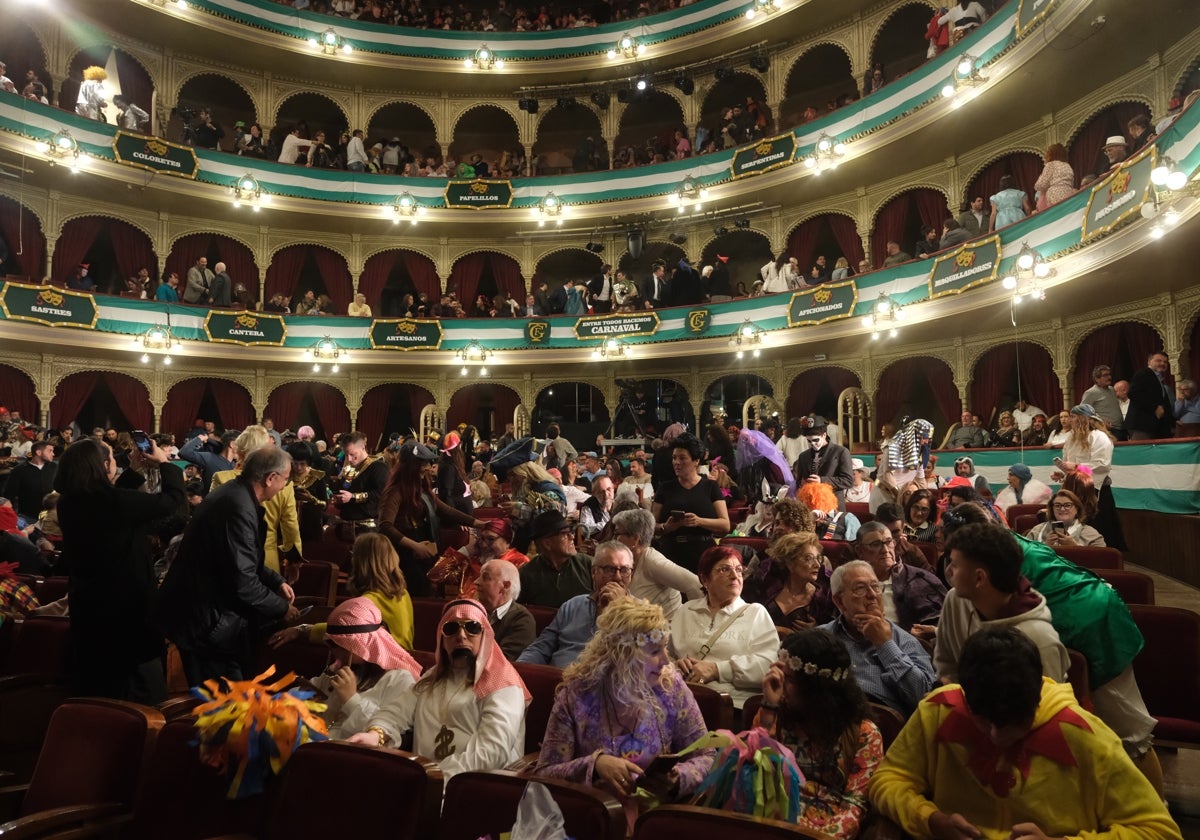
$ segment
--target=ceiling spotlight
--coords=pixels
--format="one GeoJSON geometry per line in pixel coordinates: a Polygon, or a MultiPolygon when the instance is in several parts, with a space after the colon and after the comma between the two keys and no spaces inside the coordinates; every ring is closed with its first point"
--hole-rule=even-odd
{"type": "Polygon", "coordinates": [[[590,252],[596,254],[602,253],[604,249],[604,244],[593,241],[589,241],[585,246],[585,249],[590,252]]]}
{"type": "Polygon", "coordinates": [[[714,228],[714,232],[716,236],[723,236],[731,232],[728,227],[722,225],[714,228]]]}
{"type": "Polygon", "coordinates": [[[577,104],[575,98],[571,97],[559,97],[556,102],[556,106],[565,110],[573,110],[577,104]]]}
{"type": "Polygon", "coordinates": [[[674,78],[673,83],[674,87],[684,94],[689,96],[693,94],[695,86],[695,82],[691,77],[684,75],[679,75],[674,78]]]}
{"type": "Polygon", "coordinates": [[[646,90],[649,86],[649,81],[645,78],[638,78],[635,84],[636,91],[642,92],[646,90]]]}
{"type": "Polygon", "coordinates": [[[590,96],[590,101],[600,109],[605,110],[609,107],[610,101],[610,94],[606,91],[594,91],[590,96]]]}
{"type": "Polygon", "coordinates": [[[617,102],[625,104],[630,102],[634,93],[632,89],[623,87],[616,91],[617,102]]]}
{"type": "Polygon", "coordinates": [[[734,221],[735,228],[743,230],[750,228],[750,220],[747,218],[741,218],[734,221]]]}
{"type": "Polygon", "coordinates": [[[539,109],[539,103],[536,98],[528,97],[524,97],[519,99],[518,105],[520,110],[524,111],[530,114],[537,114],[539,109]]]}
{"type": "Polygon", "coordinates": [[[732,67],[722,66],[715,69],[715,77],[718,82],[734,76],[735,72],[732,67]]]}
{"type": "Polygon", "coordinates": [[[671,233],[668,237],[668,241],[677,245],[684,245],[687,241],[687,237],[685,234],[677,233],[671,233]]]}
{"type": "Polygon", "coordinates": [[[768,54],[759,52],[753,55],[749,60],[749,66],[754,70],[760,73],[767,73],[770,67],[770,60],[768,54]]]}

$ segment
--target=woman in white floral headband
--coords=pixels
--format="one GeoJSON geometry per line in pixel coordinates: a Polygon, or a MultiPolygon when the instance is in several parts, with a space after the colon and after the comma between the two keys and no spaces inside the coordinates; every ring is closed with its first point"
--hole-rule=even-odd
{"type": "Polygon", "coordinates": [[[763,701],[753,725],[761,726],[792,751],[805,779],[799,823],[802,827],[845,839],[857,836],[867,806],[867,783],[884,755],[880,733],[869,715],[868,703],[853,674],[849,655],[840,641],[822,629],[797,630],[785,639],[778,657],[763,680],[763,701]]]}

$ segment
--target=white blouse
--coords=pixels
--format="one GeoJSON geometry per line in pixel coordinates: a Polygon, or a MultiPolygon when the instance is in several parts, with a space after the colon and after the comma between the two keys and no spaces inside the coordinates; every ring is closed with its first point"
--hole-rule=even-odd
{"type": "MultiPolygon", "coordinates": [[[[718,679],[705,685],[715,690],[730,694],[735,707],[740,709],[747,698],[762,692],[762,681],[771,665],[776,661],[780,645],[777,630],[765,607],[760,604],[752,604],[717,638],[704,660],[718,665],[718,679]]],[[[732,615],[747,605],[739,596],[728,606],[711,614],[707,599],[688,600],[672,617],[670,645],[673,659],[695,657],[714,631],[732,615]]]]}

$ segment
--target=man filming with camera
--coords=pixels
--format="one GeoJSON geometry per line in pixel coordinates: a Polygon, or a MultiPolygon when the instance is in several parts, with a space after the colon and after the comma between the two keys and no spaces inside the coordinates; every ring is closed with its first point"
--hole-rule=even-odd
{"type": "Polygon", "coordinates": [[[200,148],[218,150],[220,141],[224,136],[224,131],[219,124],[213,120],[210,109],[203,108],[199,111],[196,121],[193,125],[193,145],[200,148]]]}

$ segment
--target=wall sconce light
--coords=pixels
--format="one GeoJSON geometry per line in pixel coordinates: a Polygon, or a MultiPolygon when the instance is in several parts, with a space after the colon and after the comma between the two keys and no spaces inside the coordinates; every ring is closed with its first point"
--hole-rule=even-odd
{"type": "Polygon", "coordinates": [[[871,340],[877,340],[881,337],[883,329],[888,329],[888,337],[895,338],[899,333],[899,325],[906,317],[903,307],[891,299],[888,295],[881,293],[869,314],[863,317],[862,322],[864,326],[872,329],[871,340]],[[892,324],[890,328],[885,325],[892,324]]]}
{"type": "Polygon", "coordinates": [[[36,148],[39,153],[47,156],[52,164],[61,162],[68,166],[72,173],[77,173],[81,167],[85,165],[88,156],[79,148],[78,143],[68,130],[64,128],[56,132],[47,140],[37,141],[36,148]]]}
{"type": "Polygon", "coordinates": [[[592,360],[618,360],[631,357],[631,351],[629,346],[619,338],[613,337],[606,339],[598,346],[592,349],[592,360]]]}
{"type": "Polygon", "coordinates": [[[805,158],[805,167],[819,174],[825,170],[835,168],[840,162],[846,153],[846,144],[823,132],[818,139],[812,154],[805,158]]]}
{"type": "Polygon", "coordinates": [[[745,13],[746,20],[752,20],[760,14],[771,14],[777,11],[781,8],[781,2],[778,0],[754,0],[750,8],[745,13]]]}
{"type": "Polygon", "coordinates": [[[983,75],[978,65],[978,58],[965,53],[959,60],[955,66],[951,78],[943,87],[941,91],[942,96],[948,99],[953,97],[960,87],[977,86],[987,81],[987,77],[983,75]]]}
{"type": "Polygon", "coordinates": [[[244,204],[249,204],[254,212],[258,212],[261,206],[270,203],[270,195],[264,192],[260,184],[252,174],[246,173],[228,187],[228,192],[233,198],[234,207],[239,208],[244,204]]]}
{"type": "Polygon", "coordinates": [[[456,357],[463,363],[460,369],[460,376],[467,376],[469,372],[468,363],[475,362],[480,364],[478,371],[480,376],[488,376],[488,369],[485,363],[488,357],[495,354],[488,350],[475,339],[456,352],[456,357]]]}
{"type": "Polygon", "coordinates": [[[167,326],[155,325],[151,327],[144,333],[134,337],[133,342],[135,350],[141,350],[140,361],[144,364],[149,364],[152,358],[151,352],[163,354],[163,364],[168,365],[172,364],[171,350],[174,344],[168,320],[167,326]]]}
{"type": "Polygon", "coordinates": [[[763,341],[763,332],[747,318],[741,325],[729,341],[731,347],[735,348],[735,356],[738,360],[743,358],[747,350],[750,350],[752,356],[756,358],[760,356],[760,346],[763,341]]]}
{"type": "Polygon", "coordinates": [[[396,197],[391,206],[385,209],[385,214],[391,215],[394,224],[398,224],[403,219],[408,219],[413,225],[417,224],[419,217],[426,215],[428,209],[420,204],[416,198],[409,192],[405,191],[396,197]]]}
{"type": "Polygon", "coordinates": [[[552,191],[545,194],[534,209],[533,214],[538,223],[538,227],[544,227],[548,220],[554,220],[557,226],[562,226],[566,212],[566,205],[552,191]]]}
{"type": "Polygon", "coordinates": [[[629,33],[624,33],[615,45],[607,51],[607,59],[614,60],[620,57],[629,60],[635,59],[644,52],[644,47],[634,36],[629,33]]]}
{"type": "Polygon", "coordinates": [[[313,345],[305,350],[305,356],[314,359],[312,370],[315,374],[321,372],[321,362],[331,362],[330,372],[338,373],[340,369],[338,359],[347,360],[348,352],[342,348],[329,336],[324,336],[313,345]]]}
{"type": "Polygon", "coordinates": [[[1024,243],[1010,271],[1002,280],[1002,286],[1007,290],[1013,291],[1013,303],[1021,303],[1024,299],[1045,300],[1045,292],[1041,285],[1042,280],[1055,276],[1056,271],[1039,251],[1024,243]]]}
{"type": "Polygon", "coordinates": [[[1176,226],[1182,217],[1182,210],[1194,200],[1195,191],[1189,188],[1189,176],[1169,157],[1163,156],[1151,172],[1153,191],[1151,199],[1142,206],[1141,213],[1144,218],[1157,220],[1150,230],[1150,236],[1155,239],[1162,238],[1176,226]]]}
{"type": "Polygon", "coordinates": [[[703,201],[707,199],[709,192],[707,188],[702,186],[693,176],[688,175],[670,196],[670,203],[677,207],[677,212],[681,214],[690,209],[694,212],[702,210],[703,201]]]}
{"type": "Polygon", "coordinates": [[[310,36],[308,42],[311,47],[318,48],[326,55],[333,55],[339,53],[349,55],[352,51],[351,45],[343,39],[331,26],[319,35],[310,36]]]}
{"type": "Polygon", "coordinates": [[[499,58],[494,51],[489,48],[485,43],[470,56],[464,59],[464,65],[467,69],[488,70],[497,69],[495,70],[503,69],[505,63],[503,59],[499,58]]]}

